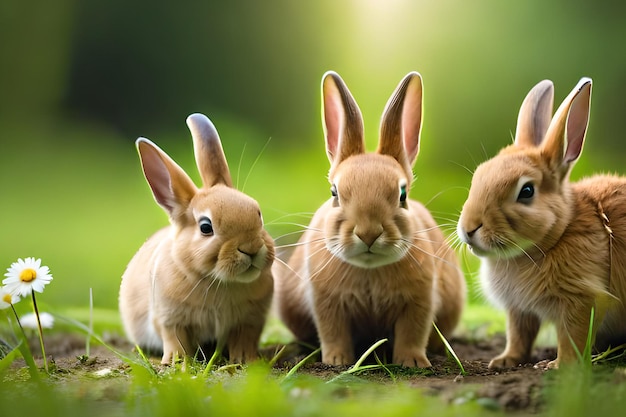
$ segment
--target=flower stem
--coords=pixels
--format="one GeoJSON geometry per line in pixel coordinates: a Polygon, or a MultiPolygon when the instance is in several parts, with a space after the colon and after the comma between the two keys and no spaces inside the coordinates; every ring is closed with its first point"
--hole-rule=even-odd
{"type": "Polygon", "coordinates": [[[38,309],[34,290],[32,290],[32,294],[33,306],[35,314],[37,319],[38,327],[39,338],[43,359],[44,368],[47,374],[49,371],[46,355],[45,352],[43,337],[43,331],[41,323],[38,309]]]}
{"type": "Polygon", "coordinates": [[[14,307],[11,303],[11,307],[14,314],[17,322],[22,333],[22,340],[18,343],[18,347],[26,364],[28,365],[29,373],[34,381],[39,381],[40,379],[39,371],[35,363],[31,352],[28,344],[28,340],[26,334],[22,325],[19,319],[18,314],[14,307]]]}

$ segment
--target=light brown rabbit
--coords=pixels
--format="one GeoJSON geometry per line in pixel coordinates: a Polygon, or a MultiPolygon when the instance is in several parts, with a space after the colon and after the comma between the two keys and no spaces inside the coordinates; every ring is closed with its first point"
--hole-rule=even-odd
{"type": "Polygon", "coordinates": [[[434,320],[444,335],[449,335],[458,323],[464,302],[465,282],[454,253],[446,243],[444,236],[424,205],[407,198],[413,181],[412,166],[418,154],[422,109],[422,82],[419,73],[410,73],[401,82],[387,104],[381,123],[379,148],[376,153],[365,153],[361,111],[343,81],[335,72],[327,72],[322,81],[323,119],[327,153],[331,166],[329,175],[332,197],[317,210],[287,264],[275,263],[277,305],[280,316],[299,340],[321,343],[323,363],[339,365],[354,363],[355,357],[379,339],[391,338],[393,363],[411,367],[430,367],[426,352],[427,347],[441,351],[444,345],[432,329],[434,320]]]}
{"type": "Polygon", "coordinates": [[[162,229],[148,239],[129,263],[121,282],[119,305],[124,326],[130,340],[144,349],[163,352],[162,364],[170,364],[176,357],[193,356],[199,347],[210,345],[227,348],[231,362],[251,361],[257,357],[258,344],[273,293],[273,280],[271,268],[274,257],[273,241],[264,229],[260,210],[256,201],[233,188],[231,178],[218,134],[210,120],[202,114],[193,114],[186,119],[193,138],[196,161],[204,186],[198,189],[187,174],[166,154],[149,140],[141,138],[136,141],[144,173],[156,201],[169,215],[171,225],[162,229]]]}
{"type": "Polygon", "coordinates": [[[529,92],[520,109],[515,142],[478,167],[474,174],[468,198],[463,207],[457,230],[459,237],[482,259],[481,280],[486,294],[507,311],[507,343],[504,352],[490,362],[489,368],[511,367],[528,361],[542,320],[554,322],[557,330],[558,348],[557,359],[547,364],[551,368],[576,361],[576,349],[583,353],[590,324],[591,309],[595,306],[596,347],[601,348],[626,340],[626,311],[623,303],[626,297],[626,178],[609,175],[594,176],[575,183],[569,181],[570,171],[581,154],[588,124],[592,81],[584,77],[564,101],[552,118],[553,84],[546,80],[539,83],[529,92]]]}

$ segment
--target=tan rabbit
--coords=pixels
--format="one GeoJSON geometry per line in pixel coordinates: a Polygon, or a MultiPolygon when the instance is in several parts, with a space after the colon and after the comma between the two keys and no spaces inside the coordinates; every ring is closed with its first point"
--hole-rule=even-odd
{"type": "Polygon", "coordinates": [[[331,164],[329,176],[332,197],[317,210],[287,264],[275,263],[277,305],[280,316],[300,341],[321,342],[323,363],[339,365],[354,363],[355,357],[379,339],[391,338],[393,362],[407,366],[429,367],[430,363],[426,355],[427,346],[442,351],[443,345],[433,329],[434,320],[444,335],[449,335],[458,323],[464,302],[465,282],[454,253],[446,243],[444,236],[424,205],[407,198],[413,181],[412,166],[418,154],[422,109],[422,82],[419,73],[410,73],[401,82],[387,104],[382,118],[379,147],[376,153],[365,153],[361,111],[343,81],[335,72],[327,72],[322,81],[323,103],[323,117],[327,154],[331,164]]]}
{"type": "Polygon", "coordinates": [[[476,169],[470,190],[459,220],[457,231],[460,238],[482,259],[481,280],[486,294],[507,311],[507,343],[504,352],[489,363],[491,368],[511,367],[528,361],[542,320],[554,322],[557,330],[558,348],[557,358],[547,365],[553,368],[577,360],[576,349],[583,353],[589,328],[591,308],[595,306],[596,346],[600,348],[626,340],[626,313],[623,302],[626,298],[626,178],[609,175],[594,176],[575,183],[569,183],[570,172],[581,153],[588,124],[592,81],[584,77],[561,105],[552,119],[553,84],[545,79],[530,91],[520,108],[515,142],[476,169]]]}
{"type": "Polygon", "coordinates": [[[136,140],[144,173],[156,201],[169,215],[171,225],[164,228],[147,240],[130,262],[122,278],[119,303],[123,324],[130,340],[144,349],[163,352],[162,363],[168,364],[177,357],[193,356],[199,347],[209,344],[227,348],[231,362],[251,361],[257,357],[258,344],[273,293],[273,280],[271,268],[274,257],[273,241],[264,229],[260,210],[256,201],[233,188],[231,178],[218,134],[210,120],[202,114],[193,114],[186,119],[193,138],[196,161],[204,185],[199,190],[186,173],[167,155],[153,143],[143,138],[136,140]]]}

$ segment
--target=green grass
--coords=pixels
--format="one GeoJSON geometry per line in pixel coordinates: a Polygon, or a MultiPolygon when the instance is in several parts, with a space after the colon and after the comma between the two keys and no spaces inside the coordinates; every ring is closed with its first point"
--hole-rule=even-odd
{"type": "MultiPolygon", "coordinates": [[[[100,376],[86,370],[83,374],[54,373],[39,383],[31,381],[24,369],[17,371],[0,368],[0,403],[15,417],[32,415],[59,416],[117,416],[227,415],[238,416],[314,416],[323,415],[346,416],[467,416],[504,415],[502,411],[494,410],[492,403],[471,395],[471,391],[460,400],[449,403],[443,399],[424,394],[407,383],[407,379],[381,376],[374,379],[359,376],[364,368],[357,366],[332,378],[315,377],[300,370],[290,373],[272,368],[266,363],[260,362],[247,366],[215,366],[207,372],[202,364],[192,363],[184,369],[177,367],[159,371],[138,357],[126,359],[129,367],[100,376]]],[[[620,415],[626,405],[626,375],[624,368],[612,366],[586,367],[573,366],[559,371],[546,373],[546,388],[541,394],[545,399],[545,410],[540,414],[548,416],[620,415]]],[[[392,367],[385,372],[398,372],[392,367]]]]}
{"type": "MultiPolygon", "coordinates": [[[[475,395],[468,386],[467,394],[450,403],[444,399],[427,395],[412,387],[403,370],[390,366],[357,364],[346,371],[323,377],[310,374],[299,364],[290,371],[272,368],[267,362],[259,362],[245,367],[215,365],[208,369],[203,363],[189,362],[185,368],[178,366],[166,369],[153,366],[151,362],[136,354],[125,355],[126,367],[99,375],[88,369],[52,371],[50,376],[42,375],[42,382],[34,382],[26,369],[4,366],[17,358],[9,356],[0,366],[0,404],[10,404],[11,416],[45,415],[50,417],[79,415],[106,416],[116,415],[141,416],[201,415],[266,416],[304,416],[333,415],[347,417],[364,415],[373,416],[466,416],[503,415],[502,411],[494,408],[493,403],[475,395]]],[[[545,374],[545,389],[541,394],[546,402],[542,415],[557,416],[619,415],[626,406],[626,375],[623,358],[616,361],[604,359],[600,365],[574,366],[545,374]]],[[[58,319],[59,326],[49,332],[75,332],[85,336],[90,313],[83,309],[67,309],[64,313],[69,320],[58,319]]],[[[477,328],[493,315],[493,311],[470,305],[462,326],[466,329],[477,328]]],[[[120,329],[115,310],[96,310],[93,315],[95,329],[120,329]]],[[[275,343],[274,335],[285,338],[284,327],[272,317],[263,336],[268,343],[275,343]]],[[[493,330],[499,332],[503,330],[503,320],[493,322],[493,330]]],[[[94,344],[102,341],[97,330],[94,344]]]]}

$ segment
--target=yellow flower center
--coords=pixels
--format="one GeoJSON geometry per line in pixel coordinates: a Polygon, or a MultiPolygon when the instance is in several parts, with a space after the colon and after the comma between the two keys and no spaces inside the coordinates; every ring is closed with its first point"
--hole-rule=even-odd
{"type": "Polygon", "coordinates": [[[11,294],[5,294],[3,297],[3,301],[8,304],[12,304],[12,298],[11,294]]]}
{"type": "Polygon", "coordinates": [[[30,282],[36,279],[37,275],[35,270],[31,268],[27,268],[20,272],[20,280],[23,282],[30,282]]]}

